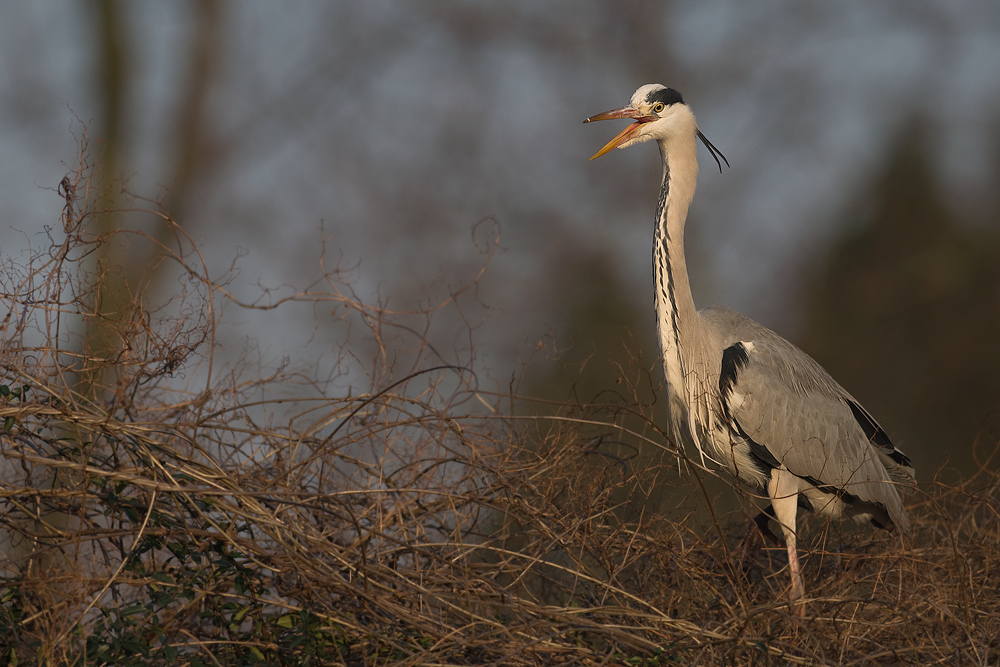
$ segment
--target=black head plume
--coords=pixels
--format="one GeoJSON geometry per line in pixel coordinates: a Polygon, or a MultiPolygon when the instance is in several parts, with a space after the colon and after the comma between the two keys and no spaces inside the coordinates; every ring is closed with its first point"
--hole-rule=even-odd
{"type": "Polygon", "coordinates": [[[704,143],[717,163],[719,167],[720,173],[722,173],[720,158],[726,163],[727,167],[731,168],[726,158],[705,136],[699,129],[697,133],[698,138],[704,143]]]}

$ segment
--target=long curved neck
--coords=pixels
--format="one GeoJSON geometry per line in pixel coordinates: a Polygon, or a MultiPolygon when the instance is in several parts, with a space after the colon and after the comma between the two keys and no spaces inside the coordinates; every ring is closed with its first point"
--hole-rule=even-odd
{"type": "Polygon", "coordinates": [[[661,350],[663,355],[668,387],[674,394],[683,393],[684,376],[691,370],[684,367],[685,351],[689,360],[696,351],[702,321],[693,301],[684,253],[684,230],[688,209],[694,195],[698,171],[695,137],[693,131],[688,142],[684,136],[658,141],[663,164],[663,177],[657,209],[654,236],[653,260],[655,303],[661,350]]]}

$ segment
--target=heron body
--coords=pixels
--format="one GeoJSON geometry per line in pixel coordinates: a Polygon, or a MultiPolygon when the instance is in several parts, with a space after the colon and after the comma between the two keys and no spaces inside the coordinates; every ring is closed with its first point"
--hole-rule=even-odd
{"type": "Polygon", "coordinates": [[[639,87],[627,106],[594,116],[583,122],[627,117],[635,121],[593,157],[647,140],[657,141],[664,168],[656,213],[653,248],[654,300],[673,434],[678,441],[692,444],[702,456],[724,467],[742,483],[766,495],[772,501],[768,513],[780,523],[788,552],[793,610],[803,613],[794,603],[805,593],[794,540],[798,507],[835,518],[850,517],[889,530],[907,528],[907,518],[896,486],[915,479],[909,458],[896,448],[872,416],[811,357],[768,329],[730,309],[715,306],[698,311],[693,301],[684,252],[684,232],[688,209],[694,195],[698,171],[696,139],[700,138],[718,162],[717,151],[698,129],[694,116],[677,91],[655,83],[639,87]]]}

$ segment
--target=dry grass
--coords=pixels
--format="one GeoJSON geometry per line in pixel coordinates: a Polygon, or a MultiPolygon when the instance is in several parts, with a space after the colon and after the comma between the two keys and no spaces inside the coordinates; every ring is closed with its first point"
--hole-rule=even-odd
{"type": "Polygon", "coordinates": [[[94,303],[106,268],[89,260],[107,239],[87,235],[86,162],[70,185],[62,227],[51,231],[51,246],[18,263],[4,256],[0,284],[5,315],[0,332],[0,542],[0,664],[398,664],[403,665],[996,664],[1000,658],[1000,605],[996,577],[1000,536],[996,477],[985,472],[956,489],[927,481],[907,499],[915,528],[905,539],[804,521],[802,543],[810,600],[805,621],[791,620],[783,603],[788,581],[781,550],[766,549],[743,568],[732,568],[730,551],[746,524],[711,512],[720,484],[671,446],[627,387],[616,404],[547,406],[545,416],[532,415],[508,391],[486,390],[469,356],[447,360],[426,341],[430,317],[464,318],[460,290],[420,312],[394,313],[356,298],[341,272],[328,271],[309,289],[279,300],[312,303],[354,326],[338,366],[356,389],[288,367],[265,373],[245,365],[221,375],[213,365],[215,314],[222,302],[235,303],[176,226],[176,246],[160,250],[181,278],[181,290],[153,313],[139,300],[110,320],[94,303]],[[98,324],[117,332],[113,356],[87,354],[86,335],[98,324]]]}

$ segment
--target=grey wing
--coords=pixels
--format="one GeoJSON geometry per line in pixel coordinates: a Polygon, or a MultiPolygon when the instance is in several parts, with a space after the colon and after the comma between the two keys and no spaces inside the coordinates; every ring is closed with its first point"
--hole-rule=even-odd
{"type": "Polygon", "coordinates": [[[894,482],[912,480],[913,471],[908,458],[896,448],[871,416],[810,357],[793,345],[764,327],[728,309],[712,309],[702,312],[720,334],[724,348],[720,387],[723,410],[736,436],[747,441],[758,460],[767,465],[784,467],[817,490],[838,498],[854,513],[869,513],[884,526],[887,519],[905,529],[906,517],[894,482]]]}

